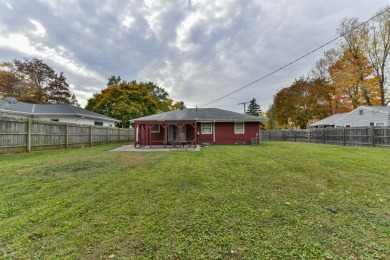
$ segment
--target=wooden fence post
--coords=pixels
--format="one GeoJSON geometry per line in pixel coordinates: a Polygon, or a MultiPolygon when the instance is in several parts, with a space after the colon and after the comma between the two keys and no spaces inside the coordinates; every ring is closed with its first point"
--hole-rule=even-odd
{"type": "Polygon", "coordinates": [[[90,126],[89,131],[90,129],[90,137],[89,135],[90,141],[90,147],[94,146],[93,145],[93,126],[90,126]]]}
{"type": "Polygon", "coordinates": [[[30,118],[28,118],[27,127],[27,152],[31,152],[31,140],[32,132],[31,134],[32,130],[32,119],[30,118]]]}
{"type": "Polygon", "coordinates": [[[118,143],[120,143],[121,139],[121,132],[119,126],[118,128],[118,143]]]}
{"type": "Polygon", "coordinates": [[[372,146],[375,147],[375,137],[374,126],[371,126],[371,136],[372,146]]]}
{"type": "Polygon", "coordinates": [[[68,149],[69,147],[69,130],[68,123],[65,123],[65,148],[68,149]]]}
{"type": "Polygon", "coordinates": [[[308,142],[311,143],[311,137],[312,129],[309,129],[308,132],[308,142]]]}
{"type": "Polygon", "coordinates": [[[326,129],[322,128],[322,139],[324,145],[325,143],[325,130],[326,129]]]}
{"type": "Polygon", "coordinates": [[[341,128],[344,130],[342,130],[343,138],[343,145],[346,146],[346,138],[345,131],[345,127],[341,128]]]}
{"type": "Polygon", "coordinates": [[[106,134],[106,144],[110,143],[109,142],[109,127],[105,128],[107,129],[106,134]]]}

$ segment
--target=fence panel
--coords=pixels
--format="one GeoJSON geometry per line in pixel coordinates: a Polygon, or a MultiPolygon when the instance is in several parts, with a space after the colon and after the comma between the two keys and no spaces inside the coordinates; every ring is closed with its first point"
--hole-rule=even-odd
{"type": "Polygon", "coordinates": [[[374,145],[377,146],[386,147],[390,147],[390,127],[376,127],[372,130],[374,130],[374,145]]]}
{"type": "Polygon", "coordinates": [[[372,138],[371,132],[371,128],[369,127],[365,127],[367,128],[345,128],[345,140],[346,145],[353,146],[372,146],[372,141],[371,136],[372,138]]]}
{"type": "Polygon", "coordinates": [[[31,150],[34,151],[42,150],[57,149],[61,149],[65,148],[65,125],[55,122],[33,121],[31,123],[31,150]]]}
{"type": "Polygon", "coordinates": [[[353,146],[371,146],[390,147],[390,125],[385,127],[358,127],[350,128],[352,127],[340,128],[323,128],[299,130],[292,129],[278,130],[268,130],[262,131],[261,136],[262,141],[288,141],[307,142],[329,144],[353,146]]]}
{"type": "Polygon", "coordinates": [[[133,129],[125,129],[108,127],[79,125],[56,122],[31,120],[32,119],[20,119],[0,117],[0,153],[11,153],[31,151],[72,148],[88,147],[90,146],[111,143],[128,142],[134,140],[134,133],[133,129]]]}
{"type": "Polygon", "coordinates": [[[27,138],[28,128],[27,130],[28,125],[26,120],[19,120],[2,117],[0,119],[0,154],[3,150],[6,153],[23,152],[27,151],[27,138]]]}
{"type": "Polygon", "coordinates": [[[342,128],[329,128],[324,131],[325,137],[324,135],[325,143],[328,144],[332,144],[341,145],[345,144],[344,135],[344,129],[342,128]]]}

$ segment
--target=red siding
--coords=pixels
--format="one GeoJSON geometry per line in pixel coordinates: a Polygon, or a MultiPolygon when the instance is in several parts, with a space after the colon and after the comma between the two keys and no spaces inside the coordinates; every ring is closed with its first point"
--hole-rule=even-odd
{"type": "Polygon", "coordinates": [[[199,132],[198,139],[198,144],[204,143],[227,144],[251,144],[251,138],[259,138],[260,133],[259,122],[244,122],[244,130],[245,128],[244,134],[234,134],[234,122],[216,122],[213,131],[215,130],[215,143],[213,134],[201,134],[201,123],[198,123],[197,127],[199,132]]]}
{"type": "Polygon", "coordinates": [[[197,138],[198,144],[207,143],[213,143],[213,134],[202,134],[201,123],[197,123],[197,131],[199,134],[197,138]]]}
{"type": "MultiPolygon", "coordinates": [[[[235,134],[234,131],[235,126],[234,122],[216,122],[212,134],[202,134],[201,129],[201,123],[197,123],[197,131],[199,134],[197,137],[198,144],[206,143],[215,144],[251,144],[251,139],[256,137],[259,141],[260,130],[258,122],[248,122],[244,123],[244,134],[235,134]]],[[[152,133],[152,145],[160,144],[160,145],[164,144],[164,128],[160,127],[160,133],[152,133]]],[[[141,127],[139,139],[141,144],[145,145],[149,144],[149,136],[146,130],[146,127],[141,127]]],[[[187,125],[186,130],[186,136],[183,136],[183,141],[187,139],[193,139],[195,135],[193,126],[187,125]]]]}
{"type": "Polygon", "coordinates": [[[152,133],[152,144],[161,145],[164,143],[164,131],[165,131],[163,127],[160,126],[160,132],[158,133],[152,133]]]}

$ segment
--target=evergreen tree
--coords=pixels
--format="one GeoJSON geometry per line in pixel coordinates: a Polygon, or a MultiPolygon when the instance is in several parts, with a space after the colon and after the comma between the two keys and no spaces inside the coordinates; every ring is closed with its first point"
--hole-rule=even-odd
{"type": "Polygon", "coordinates": [[[246,114],[254,116],[260,116],[262,112],[260,108],[260,105],[258,105],[255,98],[253,98],[250,102],[248,108],[246,112],[246,114]]]}

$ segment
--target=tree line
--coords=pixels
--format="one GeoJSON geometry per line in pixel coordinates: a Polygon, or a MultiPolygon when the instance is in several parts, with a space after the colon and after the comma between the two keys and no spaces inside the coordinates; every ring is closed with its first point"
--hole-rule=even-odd
{"type": "MultiPolygon", "coordinates": [[[[4,62],[0,63],[0,99],[7,97],[14,97],[19,101],[37,104],[68,104],[79,106],[77,99],[70,89],[63,72],[58,74],[49,66],[44,62],[36,58],[30,59],[26,58],[23,60],[16,59],[11,62],[4,62]]],[[[156,113],[165,112],[180,108],[180,102],[174,102],[169,96],[168,92],[163,88],[152,82],[138,82],[134,80],[129,82],[122,80],[120,76],[111,76],[108,80],[106,88],[99,93],[95,93],[87,102],[86,109],[117,119],[122,121],[121,127],[128,127],[130,119],[151,115],[156,113]]]]}
{"type": "Polygon", "coordinates": [[[34,58],[30,59],[26,58],[23,60],[18,60],[16,59],[11,62],[0,62],[0,98],[9,97],[15,97],[20,101],[38,104],[70,104],[79,106],[76,96],[71,92],[63,72],[57,73],[49,66],[41,60],[34,58]]]}
{"type": "Polygon", "coordinates": [[[310,123],[338,113],[348,112],[359,106],[387,106],[390,102],[388,88],[390,44],[390,5],[379,10],[370,22],[362,23],[356,18],[346,18],[341,22],[337,32],[341,39],[336,46],[324,52],[323,58],[319,59],[308,75],[295,80],[291,86],[283,88],[274,95],[273,103],[267,112],[269,129],[292,128],[307,128],[310,123]]]}

